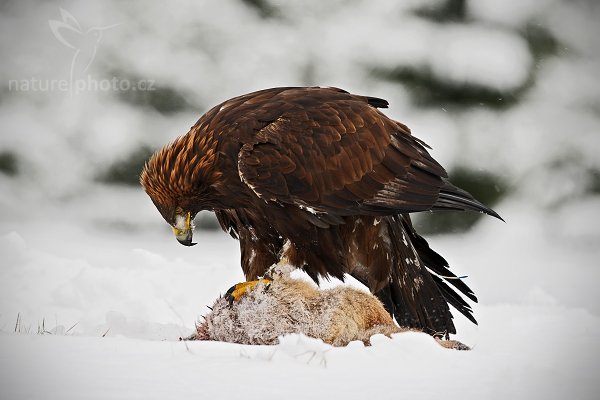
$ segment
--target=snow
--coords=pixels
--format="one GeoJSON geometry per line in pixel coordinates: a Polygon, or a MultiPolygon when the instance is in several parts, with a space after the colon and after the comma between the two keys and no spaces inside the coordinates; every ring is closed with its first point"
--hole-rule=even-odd
{"type": "Polygon", "coordinates": [[[437,397],[441,391],[449,398],[593,398],[597,361],[588,347],[580,345],[580,340],[591,341],[598,320],[582,310],[566,313],[577,329],[561,324],[563,313],[544,307],[523,307],[495,306],[483,313],[495,315],[486,319],[482,334],[493,340],[479,341],[472,352],[458,352],[443,349],[423,334],[405,333],[392,338],[373,337],[373,347],[367,348],[358,343],[347,348],[331,348],[306,337],[288,336],[277,346],[244,346],[211,342],[148,341],[137,339],[58,336],[2,335],[2,361],[9,369],[3,369],[2,388],[5,398],[36,398],[50,394],[54,398],[147,398],[183,397],[226,398],[242,394],[249,399],[291,397],[295,398],[336,396],[343,392],[351,398],[364,398],[367,394],[378,398],[407,397],[428,398],[437,397]],[[519,363],[519,355],[525,353],[531,356],[526,363],[519,363]],[[506,324],[493,317],[509,318],[513,323],[506,324]],[[531,323],[531,314],[538,315],[535,323],[531,323]],[[576,368],[582,372],[572,374],[576,368]]]}
{"type": "Polygon", "coordinates": [[[547,10],[551,10],[556,4],[557,0],[507,0],[500,2],[492,0],[478,0],[469,2],[468,7],[470,12],[478,18],[517,27],[521,26],[533,20],[538,20],[544,15],[547,10]]]}
{"type": "MultiPolygon", "coordinates": [[[[42,222],[16,220],[0,224],[0,251],[4,265],[0,272],[0,389],[3,398],[163,398],[167,395],[218,397],[233,395],[243,389],[245,398],[274,398],[286,394],[295,398],[332,395],[341,390],[349,397],[414,395],[424,399],[444,393],[447,398],[593,398],[598,387],[596,376],[599,365],[595,332],[600,328],[597,263],[600,249],[589,245],[600,238],[598,226],[579,233],[585,240],[584,245],[555,229],[562,219],[541,225],[542,218],[519,204],[507,204],[498,211],[509,220],[507,225],[489,218],[468,234],[433,238],[430,243],[450,260],[456,273],[464,274],[482,302],[474,307],[479,327],[457,316],[458,339],[474,347],[469,353],[442,349],[426,335],[408,333],[396,335],[393,339],[375,337],[370,349],[356,343],[346,348],[333,348],[302,337],[286,337],[278,347],[258,347],[209,342],[181,343],[177,338],[191,334],[195,322],[217,296],[243,277],[238,266],[237,243],[223,232],[197,232],[199,244],[191,250],[177,244],[166,227],[131,232],[120,229],[47,220],[42,222]],[[51,334],[36,334],[41,323],[51,334]],[[21,333],[13,333],[18,315],[21,333]],[[255,385],[268,375],[268,386],[255,385]]],[[[130,203],[143,204],[143,196],[129,199],[130,203]]]]}
{"type": "MultiPolygon", "coordinates": [[[[468,1],[469,22],[438,24],[419,18],[411,10],[424,2],[352,1],[273,2],[283,17],[265,20],[242,2],[77,2],[9,3],[0,10],[0,150],[16,153],[19,173],[12,177],[0,172],[0,398],[108,399],[197,397],[294,398],[337,397],[481,399],[506,398],[597,398],[600,356],[595,337],[600,327],[600,295],[598,291],[600,248],[600,195],[588,189],[591,169],[600,170],[600,98],[598,30],[595,2],[521,1],[468,1]],[[432,155],[448,169],[464,165],[499,174],[510,186],[510,195],[495,207],[507,224],[487,217],[468,233],[428,237],[429,243],[449,261],[454,273],[465,278],[480,300],[474,307],[478,327],[456,314],[457,339],[473,347],[471,352],[446,351],[425,335],[406,333],[391,338],[375,337],[371,348],[355,342],[346,348],[332,348],[308,338],[291,335],[274,347],[247,346],[210,342],[179,343],[217,296],[242,279],[237,242],[224,232],[196,231],[197,246],[188,249],[175,242],[171,231],[141,189],[96,183],[96,174],[143,145],[155,148],[186,132],[203,111],[229,97],[274,85],[335,85],[354,92],[385,98],[391,103],[386,114],[407,124],[415,134],[433,147],[432,155]],[[9,91],[8,80],[67,79],[73,52],[53,36],[47,21],[61,19],[60,7],[72,14],[84,29],[120,24],[104,31],[89,72],[94,79],[118,78],[152,80],[158,86],[179,90],[190,106],[169,114],[123,100],[117,91],[85,90],[77,95],[58,91],[9,91]],[[368,73],[373,67],[429,69],[438,79],[504,90],[518,88],[536,76],[521,103],[501,111],[478,105],[462,111],[443,108],[418,109],[404,86],[375,78],[368,73]],[[548,30],[558,38],[559,53],[534,61],[520,32],[532,22],[548,30]]],[[[350,278],[348,284],[366,289],[350,278]]]]}
{"type": "Polygon", "coordinates": [[[492,28],[470,25],[464,26],[457,25],[453,26],[444,26],[438,33],[438,37],[432,38],[432,46],[427,46],[429,58],[428,64],[433,66],[433,73],[444,79],[454,83],[467,83],[508,90],[515,89],[524,84],[528,77],[528,71],[533,61],[528,51],[526,43],[515,34],[492,28]]]}
{"type": "Polygon", "coordinates": [[[440,347],[423,334],[405,333],[392,338],[373,337],[373,347],[365,348],[359,342],[346,348],[331,348],[313,340],[297,336],[285,337],[279,346],[244,346],[214,342],[151,341],[136,339],[58,336],[2,335],[2,390],[4,398],[141,398],[149,399],[179,397],[226,398],[242,394],[247,399],[326,397],[343,395],[352,398],[363,398],[367,395],[382,398],[410,397],[433,398],[443,392],[447,398],[590,398],[594,398],[597,362],[589,347],[581,345],[581,341],[590,342],[598,320],[582,310],[566,312],[577,329],[560,323],[564,312],[545,307],[521,307],[497,306],[484,310],[481,335],[490,338],[477,343],[471,352],[449,351],[440,347]],[[530,355],[526,362],[518,362],[523,353],[530,355]],[[512,321],[508,324],[502,322],[505,318],[512,321]],[[531,315],[537,316],[533,324],[531,315]]]}

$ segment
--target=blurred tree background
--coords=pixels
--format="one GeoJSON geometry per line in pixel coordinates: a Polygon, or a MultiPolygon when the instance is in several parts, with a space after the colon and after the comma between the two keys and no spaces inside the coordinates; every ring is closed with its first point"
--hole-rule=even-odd
{"type": "MultiPolygon", "coordinates": [[[[597,74],[598,67],[596,1],[498,1],[436,0],[406,2],[354,0],[291,2],[268,0],[239,0],[223,2],[174,2],[167,5],[154,2],[43,3],[36,7],[15,1],[1,5],[3,31],[2,52],[6,60],[1,70],[0,115],[3,130],[0,145],[0,178],[6,189],[33,181],[42,186],[44,198],[60,202],[78,196],[91,185],[138,191],[139,171],[152,152],[189,128],[209,107],[232,96],[267,87],[290,85],[338,86],[353,92],[386,98],[391,104],[386,114],[407,124],[416,136],[433,146],[432,153],[447,169],[452,181],[492,208],[512,199],[551,211],[571,200],[597,196],[600,192],[600,169],[597,157],[600,98],[597,74]],[[14,90],[9,81],[66,78],[72,53],[49,32],[48,21],[62,19],[62,23],[78,23],[83,41],[87,27],[115,25],[103,32],[102,41],[93,42],[94,57],[83,77],[131,82],[151,82],[151,90],[86,90],[76,94],[45,90],[14,90]],[[18,44],[6,37],[17,32],[18,44]]],[[[445,212],[416,215],[417,228],[426,233],[462,232],[471,228],[481,217],[474,213],[445,212]]],[[[204,213],[197,221],[201,227],[218,228],[210,214],[204,213]]]]}

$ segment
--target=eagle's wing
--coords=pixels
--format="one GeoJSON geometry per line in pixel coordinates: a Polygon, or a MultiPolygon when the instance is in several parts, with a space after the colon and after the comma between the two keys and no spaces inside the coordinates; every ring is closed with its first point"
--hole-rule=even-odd
{"type": "Polygon", "coordinates": [[[465,209],[465,204],[459,200],[466,195],[453,191],[455,198],[445,200],[439,194],[453,188],[446,180],[446,171],[428,154],[425,144],[411,135],[407,127],[388,118],[374,107],[388,105],[384,100],[348,94],[342,99],[337,92],[334,99],[306,97],[266,124],[249,142],[244,144],[239,154],[238,167],[241,179],[263,200],[295,205],[315,213],[340,216],[363,214],[383,215],[428,210],[436,207],[465,209]]]}
{"type": "MultiPolygon", "coordinates": [[[[468,304],[443,281],[448,280],[460,292],[475,301],[472,291],[460,280],[454,280],[445,260],[430,249],[426,242],[413,231],[407,213],[435,209],[478,210],[497,216],[494,212],[475,200],[471,195],[448,182],[446,172],[430,155],[425,144],[411,135],[407,127],[386,117],[376,109],[388,104],[384,100],[353,95],[338,91],[322,91],[306,95],[305,89],[291,89],[274,95],[270,101],[259,105],[251,111],[260,116],[270,113],[271,118],[253,118],[264,125],[246,137],[238,156],[238,171],[241,179],[262,200],[307,210],[303,214],[306,220],[319,227],[345,223],[344,228],[348,229],[349,216],[389,215],[380,221],[387,230],[387,240],[391,246],[377,263],[373,257],[375,247],[356,250],[371,260],[363,263],[369,271],[355,270],[353,275],[364,282],[375,282],[374,287],[384,287],[376,293],[400,323],[410,326],[449,333],[455,331],[447,302],[474,321],[468,304]]],[[[307,272],[319,271],[320,264],[327,273],[338,276],[330,267],[336,263],[322,260],[338,251],[332,243],[316,240],[320,245],[313,249],[315,256],[305,263],[311,267],[307,272]]],[[[376,230],[373,236],[356,234],[361,242],[371,244],[380,230],[376,230]]],[[[322,230],[314,230],[312,237],[316,237],[322,230]]],[[[237,126],[257,126],[251,122],[237,126]]],[[[289,224],[295,222],[291,213],[289,224]]]]}

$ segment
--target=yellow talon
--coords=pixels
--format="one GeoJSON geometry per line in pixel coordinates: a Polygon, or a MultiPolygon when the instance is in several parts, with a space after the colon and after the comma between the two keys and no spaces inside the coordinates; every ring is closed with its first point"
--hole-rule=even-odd
{"type": "Polygon", "coordinates": [[[231,305],[234,301],[238,301],[247,291],[253,290],[257,284],[262,283],[268,285],[273,281],[270,279],[264,278],[258,280],[243,282],[237,284],[233,286],[226,292],[225,297],[231,305]]]}

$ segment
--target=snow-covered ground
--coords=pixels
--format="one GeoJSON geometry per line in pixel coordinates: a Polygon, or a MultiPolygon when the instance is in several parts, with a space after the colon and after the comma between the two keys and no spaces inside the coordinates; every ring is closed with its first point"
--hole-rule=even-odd
{"type": "Polygon", "coordinates": [[[469,21],[440,24],[419,17],[412,11],[426,2],[323,1],[274,3],[275,17],[263,18],[243,2],[70,2],[10,3],[0,7],[0,168],[5,153],[17,158],[15,175],[0,169],[0,399],[162,398],[315,398],[329,396],[349,398],[497,398],[596,399],[599,392],[600,350],[594,339],[600,328],[600,268],[600,188],[600,120],[600,52],[594,2],[469,0],[469,21]],[[357,344],[335,349],[305,337],[289,336],[277,347],[256,347],[217,343],[180,343],[214,299],[242,278],[237,243],[223,232],[198,231],[198,245],[190,249],[179,245],[141,188],[98,183],[97,175],[144,144],[154,148],[185,132],[206,108],[233,95],[271,86],[305,84],[334,85],[359,93],[386,98],[392,104],[387,114],[408,124],[416,135],[433,146],[432,154],[446,167],[466,166],[496,173],[510,186],[509,194],[495,207],[507,224],[487,217],[466,233],[429,237],[430,245],[447,258],[456,274],[465,275],[481,301],[474,306],[478,327],[456,315],[457,338],[474,348],[469,353],[442,349],[425,335],[411,334],[374,338],[371,348],[357,344]],[[374,67],[424,67],[444,82],[472,84],[507,92],[531,84],[517,104],[502,111],[480,105],[465,109],[416,107],[405,86],[378,79],[368,72],[374,67]],[[134,83],[152,79],[157,86],[182,92],[188,105],[170,111],[127,99],[117,90],[95,90],[93,81],[115,77],[134,83]],[[545,27],[559,41],[558,52],[541,60],[534,58],[520,32],[530,23],[545,27]],[[80,93],[24,88],[32,80],[78,79],[84,76],[93,79],[80,93]],[[60,22],[79,29],[80,36],[55,35],[60,22]],[[103,28],[100,42],[93,34],[93,28],[103,28]]]}
{"type": "MultiPolygon", "coordinates": [[[[178,245],[162,222],[141,228],[93,223],[94,216],[81,216],[82,222],[69,222],[70,209],[79,210],[77,204],[67,204],[62,215],[30,220],[17,218],[0,224],[0,251],[3,263],[0,273],[0,397],[9,399],[26,398],[115,398],[230,397],[242,394],[246,398],[297,398],[329,396],[398,398],[404,396],[462,398],[596,398],[598,388],[597,375],[600,365],[596,335],[600,328],[597,260],[600,231],[597,227],[578,237],[561,233],[562,220],[545,221],[528,207],[508,203],[498,210],[508,219],[507,225],[489,218],[465,235],[432,238],[431,242],[470,283],[482,301],[475,309],[479,327],[457,316],[458,338],[474,348],[470,353],[444,350],[425,335],[399,334],[392,339],[376,338],[369,349],[357,343],[346,348],[333,348],[306,338],[290,337],[276,347],[257,347],[209,342],[179,343],[178,337],[190,334],[197,319],[220,293],[242,278],[238,263],[237,243],[223,232],[198,232],[198,245],[189,249],[178,245]]],[[[121,207],[142,214],[154,212],[142,192],[133,191],[109,196],[121,207]]],[[[573,218],[587,218],[591,211],[582,204],[568,214],[573,218]]]]}

